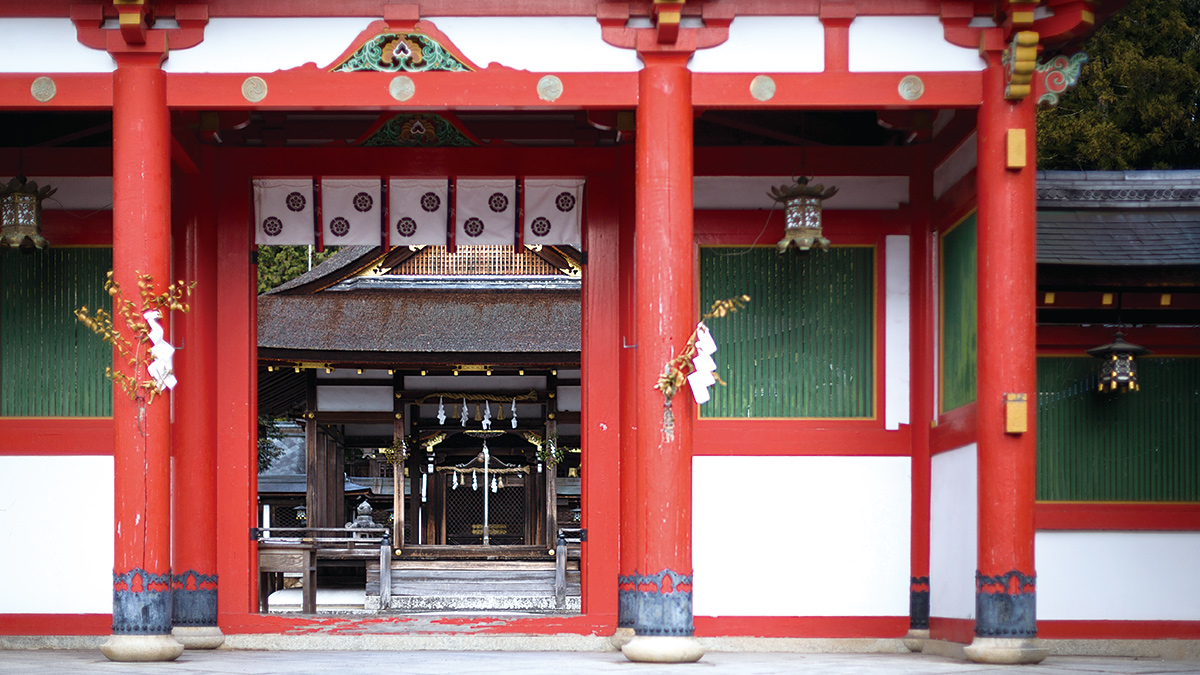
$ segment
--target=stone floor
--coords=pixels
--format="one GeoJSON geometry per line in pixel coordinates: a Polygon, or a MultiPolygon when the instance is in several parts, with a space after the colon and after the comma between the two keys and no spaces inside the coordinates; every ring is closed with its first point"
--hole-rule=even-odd
{"type": "Polygon", "coordinates": [[[708,653],[697,664],[677,665],[634,664],[617,652],[587,653],[548,652],[326,651],[188,651],[175,662],[143,664],[110,663],[96,650],[0,650],[0,673],[7,675],[109,674],[163,674],[198,675],[234,673],[248,675],[377,675],[382,673],[476,675],[517,672],[523,675],[559,675],[623,673],[690,674],[719,672],[741,675],[770,675],[801,672],[828,675],[953,675],[962,673],[1062,675],[1143,675],[1200,674],[1200,661],[1172,661],[1111,657],[1052,656],[1038,666],[985,666],[924,654],[872,654],[708,653]]]}

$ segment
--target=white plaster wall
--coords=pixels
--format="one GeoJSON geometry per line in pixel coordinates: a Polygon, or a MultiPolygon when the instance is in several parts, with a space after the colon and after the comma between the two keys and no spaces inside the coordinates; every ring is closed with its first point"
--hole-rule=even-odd
{"type": "Polygon", "coordinates": [[[385,411],[389,412],[393,410],[393,386],[346,386],[322,385],[316,387],[317,401],[317,410],[322,411],[385,411]]]}
{"type": "Polygon", "coordinates": [[[885,238],[885,264],[886,286],[885,313],[885,424],[886,430],[897,430],[901,424],[908,424],[910,417],[910,286],[909,235],[890,235],[885,238]]]}
{"type": "Polygon", "coordinates": [[[689,65],[693,72],[728,73],[799,73],[822,72],[824,68],[824,28],[817,16],[745,16],[735,18],[730,25],[728,40],[713,48],[697,50],[689,65]]]}
{"type": "Polygon", "coordinates": [[[1200,532],[1057,531],[1040,531],[1035,536],[1038,618],[1044,620],[1200,620],[1200,586],[1197,582],[1197,572],[1200,568],[1200,532]]]}
{"type": "Polygon", "coordinates": [[[960,47],[945,40],[942,24],[937,16],[870,16],[855,18],[849,27],[849,71],[854,72],[919,72],[974,71],[984,70],[986,64],[975,49],[960,47]]]}
{"type": "Polygon", "coordinates": [[[694,614],[704,616],[900,616],[908,614],[910,538],[910,458],[903,457],[702,456],[693,458],[693,530],[694,614]]]}
{"type": "Polygon", "coordinates": [[[971,171],[977,166],[977,134],[973,131],[942,163],[935,168],[933,177],[934,199],[939,199],[971,171]]]}
{"type": "Polygon", "coordinates": [[[642,67],[635,51],[616,47],[603,41],[600,24],[592,17],[435,17],[430,19],[466,57],[483,69],[494,62],[511,68],[536,72],[636,72],[642,67]]]}
{"type": "Polygon", "coordinates": [[[106,73],[115,70],[115,63],[106,51],[90,49],[78,42],[76,30],[69,18],[0,18],[0,72],[13,73],[106,73]]]}
{"type": "Polygon", "coordinates": [[[166,72],[183,73],[264,73],[295,68],[311,62],[322,68],[327,67],[353,43],[355,39],[372,21],[367,17],[314,17],[310,18],[212,18],[206,25],[203,43],[191,48],[180,50],[173,49],[163,67],[166,72]]]}
{"type": "MultiPolygon", "coordinates": [[[[769,196],[770,187],[794,183],[794,178],[787,176],[695,176],[694,181],[694,208],[700,210],[767,210],[780,208],[769,196]]],[[[909,178],[905,176],[830,176],[820,175],[813,182],[828,186],[838,186],[838,194],[822,203],[824,210],[894,210],[909,202],[909,178]]]]}
{"type": "Polygon", "coordinates": [[[572,411],[576,412],[581,411],[582,407],[581,402],[581,386],[557,386],[557,395],[558,399],[556,405],[557,410],[564,411],[572,411]]]}
{"type": "Polygon", "coordinates": [[[0,456],[0,538],[5,550],[0,559],[0,614],[22,614],[107,613],[112,611],[112,579],[114,559],[114,477],[112,456],[0,456]]]}
{"type": "Polygon", "coordinates": [[[977,566],[977,445],[970,445],[932,456],[930,540],[930,616],[970,619],[974,617],[975,574],[977,566]]]}

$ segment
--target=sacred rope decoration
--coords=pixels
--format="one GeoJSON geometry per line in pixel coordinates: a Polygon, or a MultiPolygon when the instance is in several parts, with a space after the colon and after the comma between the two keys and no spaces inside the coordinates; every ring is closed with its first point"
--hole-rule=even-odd
{"type": "Polygon", "coordinates": [[[152,275],[135,272],[139,295],[139,303],[125,298],[122,288],[113,278],[113,272],[109,270],[104,286],[109,295],[114,298],[115,311],[124,325],[123,330],[114,325],[114,316],[103,309],[90,310],[85,306],[75,311],[75,317],[115,349],[114,359],[125,359],[132,368],[132,375],[106,367],[105,375],[123,390],[131,399],[147,405],[153,402],[157,395],[176,385],[172,362],[175,349],[165,340],[162,326],[158,323],[164,312],[173,311],[187,312],[191,309],[185,301],[195,286],[195,282],[176,281],[168,285],[164,291],[156,292],[152,275]]]}
{"type": "Polygon", "coordinates": [[[718,349],[704,321],[714,318],[722,318],[743,308],[750,302],[750,296],[743,295],[738,297],[715,301],[710,311],[702,316],[701,320],[687,341],[682,352],[666,364],[664,371],[654,388],[661,390],[664,396],[664,407],[662,433],[667,441],[674,441],[674,429],[673,398],[686,380],[691,386],[698,405],[708,400],[707,388],[715,382],[725,386],[725,382],[716,373],[716,366],[710,355],[718,349]]]}
{"type": "Polygon", "coordinates": [[[491,429],[493,417],[490,402],[497,402],[496,420],[504,421],[504,405],[506,401],[510,403],[511,428],[516,429],[518,425],[517,416],[517,401],[538,401],[538,394],[534,389],[522,394],[478,394],[458,392],[437,392],[426,395],[418,400],[418,403],[423,404],[436,398],[438,402],[437,420],[444,426],[448,416],[445,408],[444,399],[461,400],[461,409],[458,415],[461,426],[466,427],[469,419],[468,401],[476,402],[474,419],[481,422],[484,430],[491,429]]]}

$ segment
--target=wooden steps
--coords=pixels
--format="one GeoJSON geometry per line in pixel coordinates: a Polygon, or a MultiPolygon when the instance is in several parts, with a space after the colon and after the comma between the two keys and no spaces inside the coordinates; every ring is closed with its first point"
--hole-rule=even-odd
{"type": "MultiPolygon", "coordinates": [[[[511,611],[548,612],[579,611],[580,576],[578,559],[568,561],[565,606],[557,606],[555,595],[555,561],[507,560],[400,560],[392,560],[391,571],[392,594],[386,608],[402,611],[511,611]]],[[[378,564],[368,564],[366,582],[367,608],[380,609],[378,564]]]]}

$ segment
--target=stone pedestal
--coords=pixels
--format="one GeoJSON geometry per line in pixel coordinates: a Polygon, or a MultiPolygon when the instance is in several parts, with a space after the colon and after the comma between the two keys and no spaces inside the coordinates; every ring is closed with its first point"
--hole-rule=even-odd
{"type": "Polygon", "coordinates": [[[107,641],[99,648],[105,657],[112,661],[125,662],[149,662],[172,661],[179,657],[184,651],[184,646],[178,642],[170,635],[111,635],[107,641]]]}
{"type": "Polygon", "coordinates": [[[172,629],[172,637],[188,649],[217,649],[224,643],[225,637],[218,627],[185,627],[177,626],[172,629]]]}
{"type": "Polygon", "coordinates": [[[986,638],[976,637],[971,644],[964,648],[965,655],[973,662],[995,664],[1038,664],[1048,656],[1049,650],[1041,645],[1040,641],[1035,638],[986,638]]]}
{"type": "Polygon", "coordinates": [[[625,657],[631,661],[653,663],[692,663],[697,661],[703,656],[705,651],[698,640],[693,637],[663,636],[645,636],[639,635],[634,637],[626,644],[621,649],[625,657]]]}

